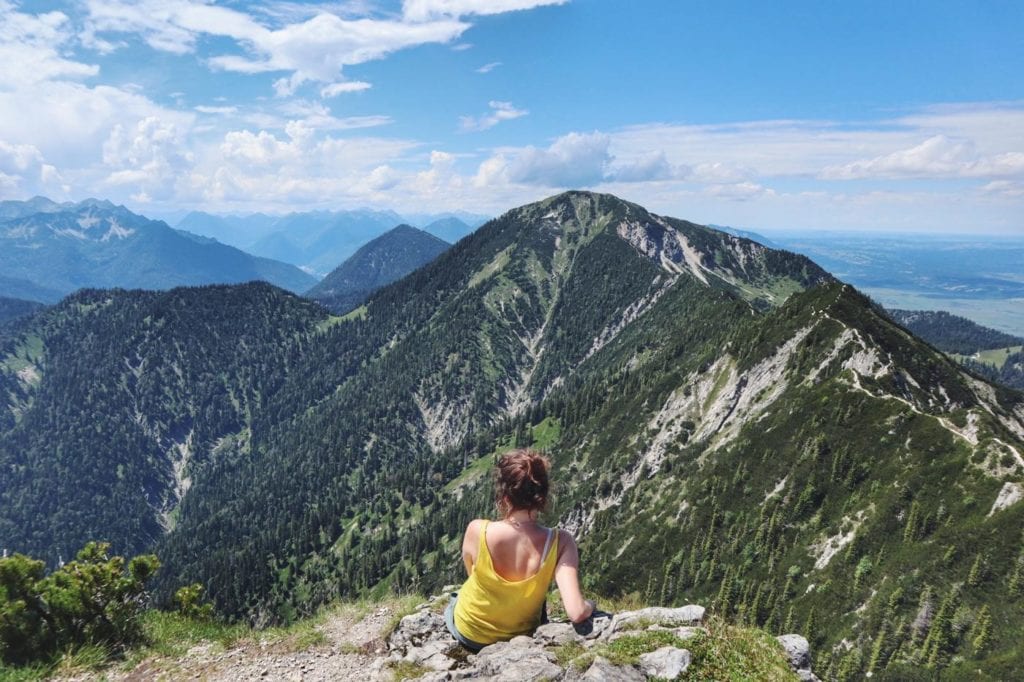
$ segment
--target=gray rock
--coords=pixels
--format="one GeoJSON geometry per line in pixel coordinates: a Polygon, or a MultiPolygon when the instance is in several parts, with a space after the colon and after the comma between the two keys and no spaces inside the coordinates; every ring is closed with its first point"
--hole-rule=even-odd
{"type": "Polygon", "coordinates": [[[417,677],[418,682],[446,682],[451,679],[450,675],[445,671],[433,671],[426,674],[418,678],[417,677]]]}
{"type": "Polygon", "coordinates": [[[477,674],[468,677],[481,677],[497,682],[533,682],[546,679],[551,680],[560,678],[563,671],[555,662],[555,657],[544,649],[530,637],[520,636],[506,642],[499,642],[486,647],[479,653],[469,657],[470,668],[477,674]]]}
{"type": "Polygon", "coordinates": [[[641,655],[639,659],[639,665],[642,672],[648,676],[669,679],[671,680],[686,672],[692,660],[689,650],[666,646],[649,653],[641,655]]]}
{"type": "Polygon", "coordinates": [[[784,649],[791,666],[794,671],[811,668],[811,659],[809,643],[806,638],[798,634],[788,634],[777,637],[777,639],[784,649]]]}
{"type": "Polygon", "coordinates": [[[698,626],[686,626],[673,628],[659,625],[653,625],[646,630],[658,630],[671,632],[681,639],[691,639],[699,634],[708,635],[706,628],[698,626]]]}
{"type": "Polygon", "coordinates": [[[601,637],[607,638],[616,631],[630,624],[642,623],[666,626],[688,626],[699,625],[703,620],[705,612],[704,607],[696,605],[689,605],[675,608],[661,607],[650,607],[634,611],[626,611],[615,615],[601,637]]]}
{"type": "MultiPolygon", "coordinates": [[[[437,640],[431,640],[426,642],[421,646],[408,648],[404,657],[405,660],[414,663],[421,663],[425,665],[427,660],[433,658],[438,655],[444,655],[449,647],[445,642],[437,640]]],[[[448,670],[450,666],[442,668],[433,667],[433,669],[441,669],[448,670]]]]}
{"type": "Polygon", "coordinates": [[[548,623],[538,627],[534,634],[534,639],[545,644],[551,644],[558,645],[582,641],[583,637],[578,634],[571,623],[548,623]]]}
{"type": "Polygon", "coordinates": [[[633,667],[619,666],[614,665],[604,658],[598,655],[581,679],[596,682],[644,682],[645,678],[643,674],[633,667]]]}

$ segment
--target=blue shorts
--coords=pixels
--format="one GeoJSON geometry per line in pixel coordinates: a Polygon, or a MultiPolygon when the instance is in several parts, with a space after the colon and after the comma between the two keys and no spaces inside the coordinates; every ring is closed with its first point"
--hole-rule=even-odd
{"type": "Polygon", "coordinates": [[[457,598],[457,593],[452,593],[450,602],[444,613],[444,618],[447,628],[452,635],[460,644],[474,653],[478,652],[486,645],[475,642],[465,637],[457,630],[454,620],[454,611],[457,598]]]}

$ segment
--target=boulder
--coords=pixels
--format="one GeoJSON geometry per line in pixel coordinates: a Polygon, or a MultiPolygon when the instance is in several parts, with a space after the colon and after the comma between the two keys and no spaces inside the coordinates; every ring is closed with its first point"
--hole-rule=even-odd
{"type": "Polygon", "coordinates": [[[632,667],[614,665],[605,658],[597,656],[581,679],[596,682],[644,682],[645,678],[644,674],[632,667]]]}
{"type": "Polygon", "coordinates": [[[806,638],[798,634],[786,634],[776,638],[782,646],[793,670],[803,682],[818,682],[818,679],[811,670],[811,660],[810,647],[806,638]]]}
{"type": "Polygon", "coordinates": [[[649,653],[641,655],[639,659],[639,667],[646,676],[668,679],[674,679],[687,671],[692,659],[691,655],[688,650],[670,646],[666,646],[649,653]]]}
{"type": "Polygon", "coordinates": [[[558,645],[582,641],[583,637],[579,635],[571,623],[553,623],[542,624],[535,632],[533,638],[546,645],[558,645]]]}
{"type": "Polygon", "coordinates": [[[627,611],[616,614],[602,634],[602,638],[607,638],[613,633],[620,629],[629,629],[625,626],[640,624],[668,626],[692,626],[699,625],[703,620],[705,611],[704,607],[696,605],[689,605],[675,608],[663,607],[650,607],[634,611],[627,611]]]}
{"type": "Polygon", "coordinates": [[[552,680],[561,677],[562,669],[557,665],[554,655],[548,652],[533,638],[521,636],[506,642],[499,642],[486,647],[468,659],[469,667],[474,674],[470,677],[481,677],[497,682],[532,682],[542,680],[552,680]]]}

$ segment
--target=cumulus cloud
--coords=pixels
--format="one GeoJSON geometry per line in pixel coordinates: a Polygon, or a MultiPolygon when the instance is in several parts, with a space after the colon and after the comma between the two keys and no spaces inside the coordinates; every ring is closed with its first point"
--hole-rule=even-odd
{"type": "Polygon", "coordinates": [[[414,21],[424,21],[439,17],[459,17],[473,15],[489,15],[534,8],[542,6],[565,4],[569,0],[403,0],[403,15],[408,19],[414,21]]]}
{"type": "Polygon", "coordinates": [[[99,70],[99,66],[79,62],[65,57],[61,53],[73,37],[68,18],[63,12],[55,11],[35,15],[17,11],[12,3],[0,0],[0,65],[0,87],[19,87],[57,78],[81,79],[96,75],[99,70]]]}
{"type": "Polygon", "coordinates": [[[460,117],[460,128],[465,131],[480,131],[489,129],[501,122],[518,118],[528,115],[528,110],[518,109],[510,102],[492,100],[488,103],[492,112],[477,117],[467,116],[460,117]]]}
{"type": "Polygon", "coordinates": [[[915,146],[872,158],[858,160],[845,164],[826,167],[821,174],[823,179],[840,180],[871,178],[946,178],[969,177],[998,177],[1024,174],[1024,152],[1011,152],[988,156],[980,156],[972,142],[965,140],[954,140],[942,135],[935,135],[915,146]]]}
{"type": "Polygon", "coordinates": [[[13,144],[0,140],[0,196],[21,196],[29,194],[55,194],[62,195],[67,193],[68,188],[60,174],[54,166],[46,162],[41,152],[35,146],[24,144],[13,144]]]}
{"type": "Polygon", "coordinates": [[[500,153],[480,164],[475,180],[477,186],[486,186],[503,183],[525,184],[553,188],[594,186],[604,180],[607,166],[612,158],[609,153],[610,137],[606,134],[596,132],[587,134],[571,133],[557,139],[548,147],[543,149],[530,146],[500,153]]]}
{"type": "Polygon", "coordinates": [[[676,178],[682,178],[689,174],[689,168],[684,166],[680,168],[674,167],[668,161],[663,151],[650,151],[635,160],[614,165],[608,171],[608,178],[618,182],[639,182],[669,180],[676,178]]]}
{"type": "Polygon", "coordinates": [[[241,11],[190,0],[87,0],[89,16],[85,33],[92,41],[107,33],[139,33],[153,49],[179,54],[194,52],[198,36],[203,34],[233,39],[247,54],[217,54],[206,61],[212,68],[243,73],[288,72],[273,84],[278,96],[291,95],[306,82],[325,83],[328,97],[353,90],[342,78],[343,67],[379,59],[398,50],[418,45],[449,42],[459,37],[470,25],[457,19],[445,17],[415,21],[369,18],[347,19],[323,10],[309,18],[273,28],[263,25],[252,16],[241,11]]]}

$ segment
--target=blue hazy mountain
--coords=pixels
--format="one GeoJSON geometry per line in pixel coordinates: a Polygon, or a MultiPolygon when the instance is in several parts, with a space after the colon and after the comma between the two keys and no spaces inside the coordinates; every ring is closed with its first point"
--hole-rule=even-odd
{"type": "Polygon", "coordinates": [[[217,215],[198,211],[188,214],[175,227],[220,241],[257,255],[290,263],[317,275],[326,274],[368,242],[401,224],[418,227],[449,243],[454,243],[474,230],[487,220],[485,216],[461,212],[433,214],[423,213],[404,215],[388,210],[357,209],[340,211],[315,211],[299,212],[278,216],[255,214],[245,216],[217,215]]]}
{"type": "Polygon", "coordinates": [[[379,288],[399,279],[430,262],[450,247],[449,243],[425,231],[406,225],[400,225],[367,243],[308,292],[306,296],[319,301],[335,313],[345,313],[358,306],[379,288]]]}
{"type": "Polygon", "coordinates": [[[60,204],[38,197],[27,202],[3,202],[0,209],[0,273],[0,295],[48,302],[81,288],[122,288],[165,289],[177,286],[264,280],[286,289],[297,292],[307,290],[317,279],[291,265],[254,256],[218,242],[174,229],[106,201],[88,200],[74,204],[60,204]]]}

